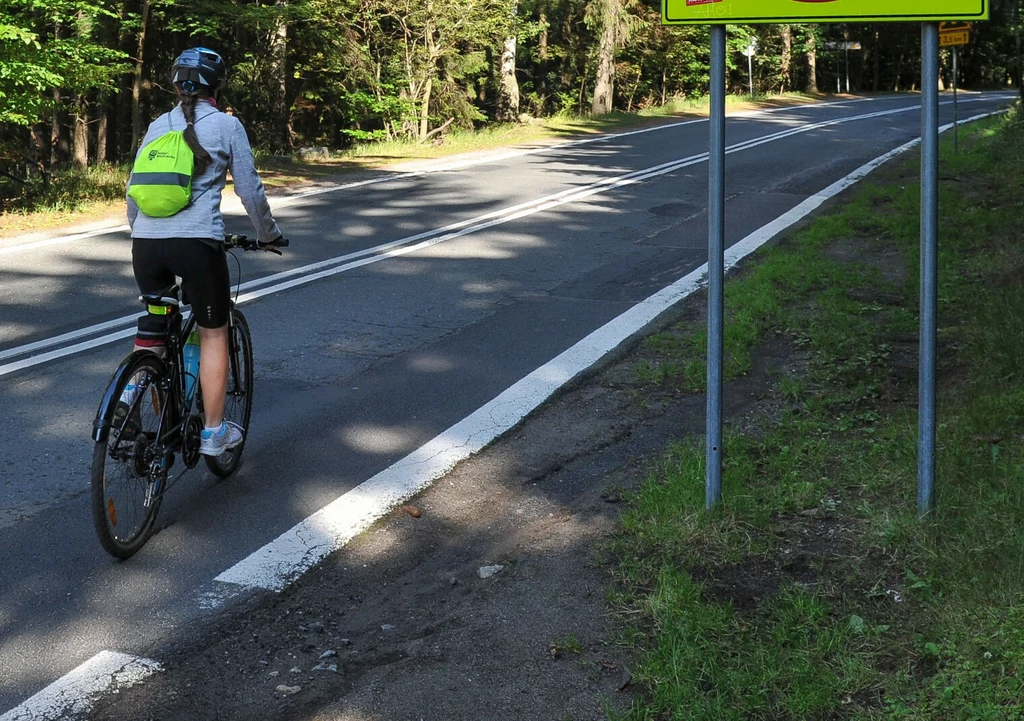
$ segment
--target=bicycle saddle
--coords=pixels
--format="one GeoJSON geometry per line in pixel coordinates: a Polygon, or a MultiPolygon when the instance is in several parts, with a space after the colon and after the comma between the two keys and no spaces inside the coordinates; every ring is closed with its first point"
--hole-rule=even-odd
{"type": "Polygon", "coordinates": [[[149,305],[169,307],[177,307],[181,304],[180,297],[180,287],[177,285],[172,285],[160,291],[150,294],[143,294],[138,297],[143,304],[149,305]]]}

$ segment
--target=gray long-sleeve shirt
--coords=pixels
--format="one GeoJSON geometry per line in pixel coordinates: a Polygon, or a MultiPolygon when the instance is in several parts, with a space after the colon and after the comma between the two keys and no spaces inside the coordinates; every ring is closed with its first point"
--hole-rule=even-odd
{"type": "MultiPolygon", "coordinates": [[[[127,198],[129,222],[132,238],[192,238],[223,240],[225,235],[220,205],[228,168],[234,181],[234,190],[241,200],[255,228],[259,241],[269,241],[282,236],[272,215],[262,182],[256,170],[251,149],[245,130],[238,119],[217,110],[208,102],[199,101],[196,105],[196,134],[201,144],[214,160],[203,174],[194,178],[192,185],[192,204],[171,217],[157,218],[142,214],[133,199],[127,198]]],[[[140,149],[170,130],[184,130],[187,123],[179,106],[151,122],[140,149]]]]}

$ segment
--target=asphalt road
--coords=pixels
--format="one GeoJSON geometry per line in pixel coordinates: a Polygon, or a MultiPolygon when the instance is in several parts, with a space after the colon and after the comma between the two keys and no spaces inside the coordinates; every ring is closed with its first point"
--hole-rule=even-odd
{"type": "MultiPolygon", "coordinates": [[[[93,536],[88,497],[91,422],[109,375],[131,344],[124,337],[138,311],[127,234],[116,233],[54,243],[0,246],[0,590],[0,715],[104,650],[137,655],[209,612],[212,600],[225,596],[215,577],[342,494],[413,451],[600,326],[706,261],[707,122],[697,121],[497,157],[425,174],[381,174],[358,186],[294,199],[275,214],[293,245],[283,258],[240,256],[245,292],[264,293],[242,304],[254,334],[257,394],[243,466],[225,483],[199,469],[189,472],[164,500],[158,532],[135,558],[120,564],[106,557],[93,536]]],[[[731,119],[728,125],[727,243],[732,244],[865,163],[920,135],[918,96],[887,97],[803,107],[731,119]]],[[[966,95],[961,117],[993,111],[1013,101],[1006,95],[966,95]]],[[[229,218],[229,231],[245,232],[248,221],[229,218]]],[[[943,100],[942,122],[952,121],[952,106],[943,100]]]]}

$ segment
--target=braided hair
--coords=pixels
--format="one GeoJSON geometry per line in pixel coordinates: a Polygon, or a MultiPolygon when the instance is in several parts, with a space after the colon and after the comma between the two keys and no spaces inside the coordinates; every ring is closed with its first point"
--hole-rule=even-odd
{"type": "Polygon", "coordinates": [[[201,145],[194,127],[196,119],[195,114],[196,102],[200,94],[181,94],[181,108],[186,121],[186,128],[183,134],[184,139],[194,155],[193,178],[202,175],[213,161],[212,155],[201,145]]]}
{"type": "Polygon", "coordinates": [[[172,82],[179,94],[182,111],[186,121],[186,127],[183,136],[194,156],[193,178],[205,172],[213,160],[211,155],[200,143],[194,127],[196,120],[195,111],[197,98],[208,98],[224,85],[226,70],[224,62],[220,55],[209,48],[198,47],[185,50],[175,62],[172,71],[172,82]]]}

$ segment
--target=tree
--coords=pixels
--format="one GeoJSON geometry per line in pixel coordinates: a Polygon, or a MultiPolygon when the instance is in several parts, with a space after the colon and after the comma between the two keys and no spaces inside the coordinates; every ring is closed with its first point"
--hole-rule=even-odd
{"type": "Polygon", "coordinates": [[[518,8],[514,3],[511,8],[510,31],[504,38],[500,62],[496,108],[496,121],[501,122],[513,122],[519,117],[520,94],[518,81],[516,77],[516,65],[517,37],[515,33],[515,20],[518,8]]]}
{"type": "Polygon", "coordinates": [[[69,96],[85,114],[84,106],[91,91],[113,87],[115,78],[125,68],[123,53],[95,43],[90,32],[69,32],[64,30],[87,18],[111,14],[108,6],[87,0],[19,0],[0,5],[0,127],[4,127],[0,152],[7,176],[16,167],[34,167],[46,179],[58,158],[56,153],[46,160],[41,155],[46,123],[58,119],[52,126],[58,144],[65,142],[64,121],[69,96]],[[63,88],[75,88],[76,94],[64,93],[63,88]],[[34,148],[32,155],[26,155],[25,148],[34,148]]]}
{"type": "Polygon", "coordinates": [[[811,94],[817,94],[819,91],[817,81],[817,40],[813,30],[807,36],[806,52],[808,77],[806,91],[811,94]]]}
{"type": "Polygon", "coordinates": [[[642,19],[630,11],[637,6],[636,0],[592,0],[587,11],[588,24],[600,31],[592,109],[592,113],[598,115],[611,112],[614,102],[614,94],[616,53],[628,40],[641,24],[642,19]]]}
{"type": "Polygon", "coordinates": [[[143,120],[141,114],[142,86],[146,35],[148,24],[150,5],[150,0],[142,0],[142,6],[139,29],[137,35],[137,47],[135,59],[134,77],[132,87],[132,136],[131,147],[133,151],[139,147],[143,136],[143,120]]]}
{"type": "Polygon", "coordinates": [[[782,50],[780,68],[781,83],[780,88],[780,92],[786,92],[793,87],[792,66],[793,36],[791,25],[787,24],[782,26],[781,32],[782,42],[782,50]]]}

